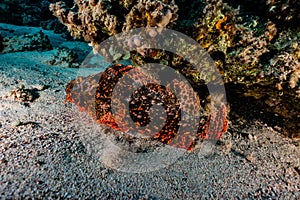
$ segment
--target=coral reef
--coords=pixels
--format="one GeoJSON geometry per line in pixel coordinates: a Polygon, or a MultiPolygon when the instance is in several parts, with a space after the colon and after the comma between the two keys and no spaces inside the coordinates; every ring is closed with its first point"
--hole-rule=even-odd
{"type": "MultiPolygon", "coordinates": [[[[75,9],[69,9],[61,2],[51,5],[51,10],[68,28],[74,37],[83,37],[97,52],[99,43],[111,35],[137,27],[173,27],[194,38],[208,51],[222,75],[227,86],[233,96],[250,96],[261,102],[264,111],[274,113],[289,121],[283,132],[292,137],[299,137],[300,86],[299,75],[300,65],[299,53],[300,49],[299,20],[299,1],[291,0],[286,1],[282,0],[254,1],[253,5],[262,5],[262,8],[268,8],[268,13],[252,6],[250,13],[246,14],[246,5],[253,3],[248,0],[242,3],[242,13],[231,6],[237,3],[231,0],[229,5],[221,0],[206,0],[204,5],[202,1],[195,1],[187,7],[194,11],[190,16],[198,16],[197,20],[187,16],[181,16],[177,17],[177,13],[185,14],[175,4],[182,5],[187,2],[179,1],[140,1],[76,1],[75,9]],[[192,5],[199,5],[198,9],[191,8],[192,5]],[[116,10],[121,11],[122,17],[116,10]],[[173,26],[176,21],[177,25],[173,26]]],[[[136,65],[154,61],[166,64],[180,71],[190,82],[196,90],[203,84],[203,78],[185,61],[181,57],[162,50],[150,50],[131,52],[129,56],[136,65]]],[[[113,60],[118,61],[123,55],[115,54],[113,60]]]]}
{"type": "Polygon", "coordinates": [[[279,26],[287,27],[294,26],[299,26],[300,13],[299,10],[300,6],[300,2],[297,0],[246,0],[242,1],[234,0],[225,0],[223,1],[233,6],[242,8],[241,9],[241,14],[245,16],[246,17],[251,17],[248,15],[254,16],[258,16],[261,18],[269,19],[279,26]]]}
{"type": "Polygon", "coordinates": [[[143,1],[138,1],[138,3],[133,6],[130,11],[126,16],[126,20],[124,26],[123,25],[123,30],[129,30],[133,28],[142,27],[160,27],[165,28],[165,27],[169,28],[172,27],[174,22],[177,18],[177,12],[178,8],[172,0],[160,1],[155,1],[141,0],[143,1]]]}
{"type": "MultiPolygon", "coordinates": [[[[224,79],[226,83],[233,83],[239,86],[239,91],[232,92],[254,97],[260,101],[264,102],[265,111],[275,113],[285,118],[289,122],[283,133],[293,137],[300,137],[299,113],[300,109],[300,84],[299,79],[300,61],[299,57],[300,45],[299,47],[300,36],[298,33],[299,27],[288,27],[280,26],[268,19],[261,19],[258,17],[254,20],[250,22],[239,17],[238,12],[221,1],[207,0],[207,5],[204,9],[203,14],[195,28],[197,34],[194,36],[199,42],[210,54],[213,58],[216,65],[223,74],[224,79]]],[[[290,13],[292,18],[294,13],[290,13]]]]}
{"type": "Polygon", "coordinates": [[[48,37],[41,31],[40,32],[33,34],[26,34],[19,36],[7,37],[3,38],[3,49],[2,53],[16,52],[23,51],[31,51],[36,50],[40,51],[44,50],[48,50],[52,49],[52,46],[48,37]]]}
{"type": "Polygon", "coordinates": [[[195,25],[195,29],[194,38],[199,42],[202,47],[207,48],[209,53],[212,51],[218,51],[222,52],[226,54],[228,48],[233,46],[234,44],[235,35],[237,34],[238,28],[236,25],[238,21],[237,16],[238,10],[233,9],[226,4],[224,4],[220,1],[213,1],[208,0],[207,4],[203,10],[203,14],[195,25]]]}
{"type": "Polygon", "coordinates": [[[296,23],[298,26],[300,23],[299,24],[300,17],[300,11],[299,13],[300,7],[300,2],[297,0],[285,0],[287,1],[279,0],[267,0],[265,4],[269,7],[269,11],[275,19],[276,19],[284,25],[286,23],[296,23]]]}
{"type": "Polygon", "coordinates": [[[82,0],[75,0],[75,6],[71,9],[62,1],[50,5],[50,9],[57,18],[65,25],[66,25],[72,36],[76,38],[81,38],[90,43],[92,47],[97,48],[97,45],[110,36],[132,28],[151,26],[166,27],[170,28],[177,17],[176,13],[178,9],[173,0],[159,1],[158,0],[152,1],[148,0],[132,1],[98,1],[92,0],[88,1],[82,0]]]}

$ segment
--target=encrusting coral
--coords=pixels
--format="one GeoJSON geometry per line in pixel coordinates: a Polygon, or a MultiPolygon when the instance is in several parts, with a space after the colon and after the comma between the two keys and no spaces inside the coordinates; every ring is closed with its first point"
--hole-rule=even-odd
{"type": "Polygon", "coordinates": [[[267,0],[265,4],[269,7],[269,11],[273,17],[277,19],[278,21],[283,22],[283,25],[288,22],[289,23],[290,22],[294,23],[294,22],[299,25],[300,15],[299,9],[300,7],[300,1],[296,0],[285,0],[287,1],[279,0],[267,0]]]}
{"type": "MultiPolygon", "coordinates": [[[[261,19],[258,17],[252,21],[248,21],[242,18],[237,11],[221,1],[211,0],[207,0],[208,5],[204,8],[203,13],[196,25],[193,37],[207,50],[214,60],[216,65],[223,74],[224,82],[233,84],[237,89],[236,93],[240,93],[244,96],[251,96],[265,103],[261,106],[264,107],[265,111],[277,114],[283,117],[286,121],[284,133],[292,137],[300,137],[299,113],[300,109],[300,73],[300,59],[299,55],[300,47],[300,37],[299,32],[300,26],[290,27],[282,26],[268,19],[261,19]]],[[[295,13],[291,13],[291,19],[294,19],[295,13]]],[[[300,8],[292,8],[299,13],[300,8]]]]}
{"type": "Polygon", "coordinates": [[[227,5],[216,1],[211,1],[205,8],[201,17],[196,25],[193,37],[198,40],[201,45],[206,48],[214,60],[216,65],[223,74],[223,77],[226,83],[235,83],[237,88],[236,92],[245,95],[254,97],[265,103],[262,107],[265,107],[266,111],[281,115],[287,120],[286,125],[285,134],[292,136],[299,136],[299,126],[297,121],[299,118],[299,55],[299,37],[294,30],[288,29],[278,33],[275,23],[268,21],[259,27],[258,22],[246,23],[236,17],[238,11],[231,8],[227,5]],[[276,61],[281,60],[281,62],[276,61]]]}
{"type": "MultiPolygon", "coordinates": [[[[299,113],[300,109],[300,53],[299,16],[300,10],[299,1],[293,0],[285,1],[281,0],[255,1],[255,3],[264,5],[268,14],[264,16],[258,14],[242,15],[239,9],[234,9],[221,0],[194,1],[191,5],[203,5],[203,10],[190,8],[195,12],[187,15],[200,17],[195,21],[189,17],[176,15],[182,13],[176,4],[184,4],[179,0],[174,2],[169,0],[157,1],[138,0],[114,1],[76,0],[73,8],[67,8],[62,1],[51,5],[51,10],[69,30],[74,37],[83,37],[97,51],[100,43],[108,37],[120,32],[140,27],[161,27],[174,28],[181,31],[198,41],[200,45],[208,51],[222,75],[227,86],[231,92],[228,96],[248,96],[253,97],[262,103],[262,109],[280,116],[286,120],[283,132],[292,137],[300,137],[299,113]],[[294,22],[294,26],[288,25],[294,22]]],[[[151,61],[162,62],[180,71],[189,81],[196,90],[199,85],[203,84],[203,79],[194,71],[190,65],[179,56],[160,50],[151,49],[143,52],[130,52],[129,57],[136,65],[151,61]]]]}

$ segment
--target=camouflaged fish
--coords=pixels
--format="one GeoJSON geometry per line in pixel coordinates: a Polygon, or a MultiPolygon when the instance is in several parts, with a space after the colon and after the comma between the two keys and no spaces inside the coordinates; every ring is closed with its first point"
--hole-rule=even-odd
{"type": "Polygon", "coordinates": [[[151,121],[151,111],[158,115],[166,115],[161,127],[157,126],[152,127],[152,132],[143,131],[139,133],[150,137],[163,143],[188,150],[192,150],[196,140],[203,139],[217,139],[221,137],[223,133],[227,131],[228,125],[226,106],[222,105],[212,114],[199,116],[196,126],[197,131],[193,132],[187,128],[192,125],[182,119],[184,115],[189,115],[197,110],[201,110],[199,96],[194,92],[185,94],[188,90],[177,80],[173,80],[172,84],[176,87],[180,89],[181,95],[192,96],[197,102],[188,102],[189,97],[184,103],[180,103],[173,91],[167,87],[151,82],[151,77],[146,77],[136,73],[131,77],[134,81],[142,83],[147,79],[146,84],[136,89],[125,86],[129,90],[133,90],[129,100],[125,98],[113,99],[113,92],[120,94],[127,92],[123,89],[116,92],[116,85],[122,78],[127,73],[136,67],[129,65],[116,64],[109,67],[103,72],[85,77],[80,77],[69,82],[66,87],[66,101],[73,103],[78,107],[80,111],[85,111],[95,120],[100,124],[105,124],[117,130],[124,131],[136,130],[129,121],[123,118],[129,115],[135,126],[146,127],[151,121]],[[118,106],[118,116],[114,116],[112,112],[112,101],[118,106]],[[162,106],[164,110],[153,110],[155,104],[162,106]],[[181,133],[178,132],[181,127],[181,133]],[[129,108],[125,105],[129,104],[129,108]]]}

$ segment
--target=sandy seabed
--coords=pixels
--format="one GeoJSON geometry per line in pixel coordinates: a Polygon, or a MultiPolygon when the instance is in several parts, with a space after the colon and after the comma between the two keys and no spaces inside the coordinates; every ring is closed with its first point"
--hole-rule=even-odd
{"type": "MultiPolygon", "coordinates": [[[[81,72],[77,69],[58,66],[50,66],[47,61],[55,51],[39,51],[16,52],[0,54],[0,187],[0,199],[44,198],[66,198],[75,199],[79,198],[136,199],[215,199],[223,198],[230,199],[300,199],[300,150],[299,143],[283,136],[267,125],[257,120],[248,121],[246,126],[240,126],[232,123],[228,132],[215,144],[207,142],[198,144],[196,149],[190,153],[168,147],[159,146],[144,152],[137,153],[136,146],[126,146],[122,140],[116,139],[115,135],[120,134],[102,125],[96,124],[87,114],[78,111],[77,107],[65,102],[65,85],[80,73],[90,73],[89,71],[81,72]],[[34,94],[33,102],[23,102],[13,98],[9,92],[22,85],[34,94]]],[[[71,49],[76,49],[83,54],[92,50],[85,43],[77,42],[69,42],[50,31],[45,31],[52,43],[53,47],[65,46],[71,49]]],[[[37,32],[36,28],[12,26],[1,24],[1,30],[13,29],[15,34],[21,32],[37,32]]]]}

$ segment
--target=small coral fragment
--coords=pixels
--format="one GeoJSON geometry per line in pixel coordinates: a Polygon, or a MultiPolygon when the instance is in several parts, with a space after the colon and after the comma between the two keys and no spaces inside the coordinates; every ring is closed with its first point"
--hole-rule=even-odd
{"type": "Polygon", "coordinates": [[[48,61],[47,59],[47,63],[51,65],[52,66],[57,66],[57,65],[65,67],[70,67],[75,68],[79,66],[78,59],[77,61],[78,55],[71,50],[67,48],[58,48],[57,47],[56,52],[48,61]]]}
{"type": "Polygon", "coordinates": [[[11,95],[14,99],[24,102],[30,102],[34,100],[34,95],[32,91],[28,89],[25,89],[25,86],[23,84],[19,87],[16,87],[15,89],[10,92],[10,97],[11,95]]]}

